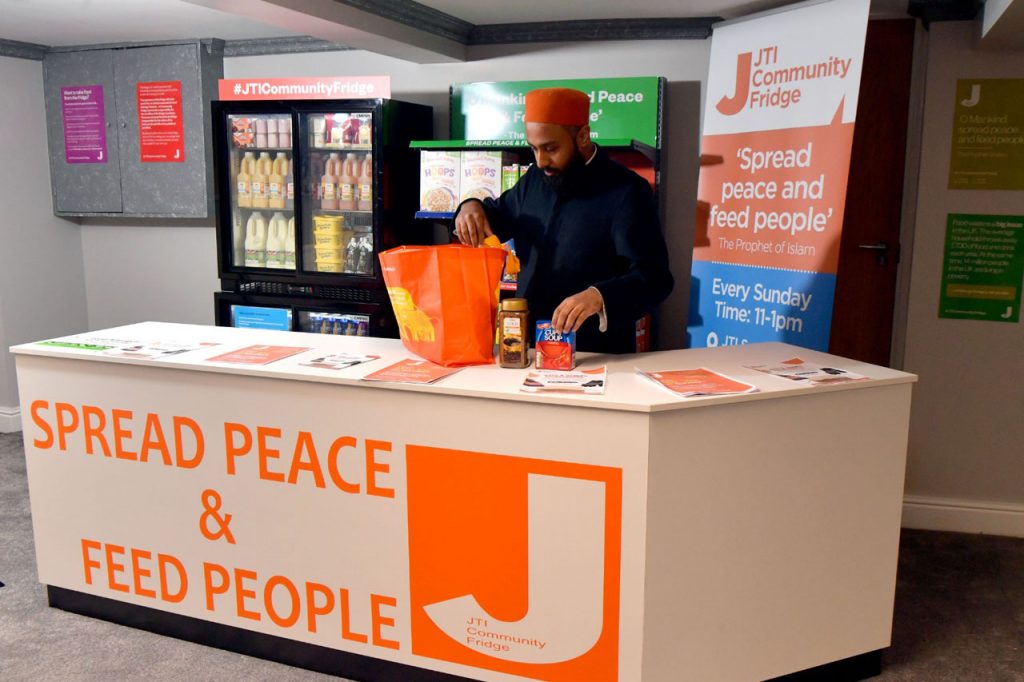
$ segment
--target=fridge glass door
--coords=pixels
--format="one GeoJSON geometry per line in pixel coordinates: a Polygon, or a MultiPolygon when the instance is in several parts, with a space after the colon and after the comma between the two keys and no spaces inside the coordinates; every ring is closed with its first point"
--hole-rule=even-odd
{"type": "Polygon", "coordinates": [[[275,306],[262,306],[230,304],[230,326],[237,328],[264,329],[283,331],[291,331],[293,324],[293,312],[291,308],[275,306]]]}
{"type": "Polygon", "coordinates": [[[289,113],[234,114],[227,115],[229,161],[229,173],[232,250],[231,263],[234,267],[292,271],[296,270],[292,136],[292,119],[289,113]]]}
{"type": "Polygon", "coordinates": [[[376,261],[373,212],[374,198],[372,133],[375,123],[372,111],[349,112],[302,114],[306,119],[302,128],[308,137],[302,167],[304,180],[301,223],[303,251],[302,261],[305,271],[374,276],[376,261]]]}
{"type": "Polygon", "coordinates": [[[362,314],[297,310],[297,331],[325,334],[352,336],[369,336],[370,315],[362,314]]]}

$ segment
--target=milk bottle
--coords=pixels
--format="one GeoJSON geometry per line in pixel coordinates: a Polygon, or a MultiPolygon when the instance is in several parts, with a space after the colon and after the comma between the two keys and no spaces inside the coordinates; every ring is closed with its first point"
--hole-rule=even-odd
{"type": "Polygon", "coordinates": [[[255,208],[265,208],[269,207],[269,177],[273,170],[273,162],[270,156],[269,152],[261,152],[259,157],[256,161],[256,169],[253,175],[252,186],[252,206],[255,208]]]}
{"type": "Polygon", "coordinates": [[[249,218],[246,225],[246,234],[244,243],[245,251],[245,267],[266,267],[267,223],[262,213],[255,211],[249,218]]]}
{"type": "Polygon", "coordinates": [[[358,181],[357,210],[364,211],[371,211],[373,207],[373,196],[372,192],[373,174],[372,154],[367,153],[361,165],[358,181]]]}
{"type": "Polygon", "coordinates": [[[289,161],[285,153],[279,152],[273,162],[272,171],[269,177],[269,181],[268,204],[270,208],[285,208],[285,193],[286,195],[285,178],[289,169],[289,161]]]}
{"type": "Polygon", "coordinates": [[[287,220],[281,212],[275,212],[270,221],[266,238],[266,268],[285,268],[285,249],[287,242],[287,235],[288,227],[287,220]]]}
{"type": "Polygon", "coordinates": [[[295,219],[292,217],[287,220],[286,237],[284,248],[284,268],[294,270],[296,269],[295,248],[295,219]]]}
{"type": "Polygon", "coordinates": [[[341,163],[338,153],[331,153],[327,162],[321,184],[321,207],[325,209],[337,210],[339,208],[338,195],[338,170],[341,163]]]}
{"type": "Polygon", "coordinates": [[[358,162],[354,153],[348,153],[343,163],[342,170],[339,178],[340,192],[338,206],[341,210],[354,210],[357,204],[355,195],[359,171],[358,166],[358,162]]]}
{"type": "Polygon", "coordinates": [[[237,205],[240,207],[251,207],[252,203],[251,184],[256,160],[252,152],[245,152],[244,156],[241,161],[239,174],[237,176],[237,205]]]}

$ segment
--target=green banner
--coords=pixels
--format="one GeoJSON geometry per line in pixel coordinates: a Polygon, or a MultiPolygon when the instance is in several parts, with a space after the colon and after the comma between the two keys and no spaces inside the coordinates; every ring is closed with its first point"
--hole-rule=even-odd
{"type": "Polygon", "coordinates": [[[661,79],[657,77],[519,81],[513,82],[485,82],[454,85],[452,91],[451,137],[455,139],[482,140],[525,140],[523,117],[525,96],[530,90],[548,87],[569,87],[585,92],[591,98],[590,117],[592,139],[599,143],[603,139],[634,139],[653,147],[660,147],[660,101],[661,79]]]}
{"type": "Polygon", "coordinates": [[[939,318],[973,319],[1008,322],[1019,322],[1022,277],[1024,279],[1024,216],[975,215],[949,214],[947,224],[939,314],[939,318]]]}
{"type": "Polygon", "coordinates": [[[949,189],[1024,190],[1024,79],[962,79],[957,82],[949,181],[949,189]]]}

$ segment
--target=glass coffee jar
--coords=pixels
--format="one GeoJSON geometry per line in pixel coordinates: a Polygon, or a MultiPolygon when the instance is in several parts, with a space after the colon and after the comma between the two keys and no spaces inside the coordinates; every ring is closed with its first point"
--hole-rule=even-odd
{"type": "Polygon", "coordinates": [[[498,315],[498,362],[501,367],[510,368],[524,368],[529,365],[527,332],[529,314],[527,300],[523,298],[509,298],[501,302],[501,308],[498,315]]]}

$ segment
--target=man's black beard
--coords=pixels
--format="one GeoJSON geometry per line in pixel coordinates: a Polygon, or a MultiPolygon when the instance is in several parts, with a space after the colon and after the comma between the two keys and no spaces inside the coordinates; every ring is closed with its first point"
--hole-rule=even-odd
{"type": "Polygon", "coordinates": [[[581,176],[586,163],[581,152],[577,146],[572,159],[563,171],[550,175],[544,172],[543,177],[548,186],[559,193],[568,189],[575,185],[578,180],[581,176]]]}

